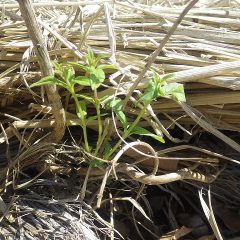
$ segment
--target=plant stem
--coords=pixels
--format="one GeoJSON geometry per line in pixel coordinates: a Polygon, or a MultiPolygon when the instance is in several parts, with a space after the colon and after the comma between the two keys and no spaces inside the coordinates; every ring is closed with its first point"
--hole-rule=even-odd
{"type": "Polygon", "coordinates": [[[102,123],[100,111],[100,105],[99,100],[97,95],[97,91],[95,88],[94,93],[95,106],[97,115],[98,123],[98,138],[95,151],[94,155],[98,155],[97,154],[100,148],[101,144],[102,140],[101,142],[102,134],[102,123]]]}
{"type": "Polygon", "coordinates": [[[124,140],[129,136],[131,132],[138,123],[144,114],[149,103],[148,101],[143,107],[137,117],[127,130],[124,132],[122,138],[120,139],[119,140],[110,152],[106,155],[106,159],[110,159],[109,158],[120,146],[123,140],[124,140]]]}
{"type": "Polygon", "coordinates": [[[85,148],[87,152],[90,152],[90,150],[88,142],[87,134],[86,123],[84,114],[80,105],[77,97],[75,93],[74,89],[72,89],[71,93],[75,102],[77,108],[77,112],[79,113],[81,117],[80,119],[82,124],[83,134],[84,138],[85,148]]]}

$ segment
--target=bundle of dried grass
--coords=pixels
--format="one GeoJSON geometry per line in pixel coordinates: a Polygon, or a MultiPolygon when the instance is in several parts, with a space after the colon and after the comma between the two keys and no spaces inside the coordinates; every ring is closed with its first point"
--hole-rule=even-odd
{"type": "MultiPolygon", "coordinates": [[[[11,204],[11,211],[7,213],[1,223],[1,234],[0,232],[1,239],[70,239],[92,239],[96,240],[102,238],[97,234],[108,234],[108,228],[106,227],[101,229],[93,228],[97,221],[96,216],[90,211],[94,212],[91,207],[79,202],[75,203],[73,199],[65,199],[56,201],[48,199],[43,199],[43,196],[35,194],[31,191],[27,195],[15,197],[11,204]]],[[[54,185],[54,182],[40,182],[35,184],[48,185],[54,185]]],[[[98,226],[102,226],[100,222],[98,226]]]]}
{"type": "MultiPolygon", "coordinates": [[[[237,16],[230,7],[221,10],[210,8],[206,11],[201,8],[194,8],[187,16],[166,45],[161,55],[156,60],[152,68],[161,74],[176,72],[172,82],[185,82],[188,104],[200,111],[202,117],[206,116],[217,129],[238,131],[239,125],[238,119],[239,75],[238,69],[240,64],[238,60],[239,55],[238,42],[239,37],[237,21],[237,16]]],[[[107,19],[106,11],[97,8],[102,5],[89,5],[79,11],[77,5],[81,6],[86,3],[68,2],[70,3],[52,3],[51,7],[47,4],[42,3],[36,6],[37,13],[41,13],[42,20],[38,21],[45,31],[45,36],[48,41],[50,56],[61,61],[66,61],[79,56],[78,51],[71,47],[75,45],[79,50],[86,46],[92,46],[97,53],[103,53],[116,58],[121,68],[127,67],[131,73],[131,78],[134,79],[145,64],[145,60],[163,38],[166,31],[168,31],[182,9],[175,5],[171,7],[158,5],[151,6],[128,2],[117,2],[107,5],[113,15],[112,19],[107,19]],[[111,51],[107,50],[110,43],[111,51]],[[60,12],[61,18],[58,18],[60,12]]],[[[19,98],[32,100],[31,93],[24,88],[19,86],[36,80],[34,72],[31,81],[30,72],[25,76],[29,79],[24,80],[24,74],[17,75],[13,72],[26,69],[30,62],[30,69],[36,69],[35,57],[31,57],[31,45],[27,37],[27,33],[19,14],[17,4],[9,4],[2,7],[2,23],[1,46],[2,50],[0,66],[2,71],[1,80],[2,107],[15,105],[19,98]]],[[[165,114],[160,118],[170,124],[192,125],[196,122],[185,113],[183,109],[171,100],[161,100],[161,104],[157,103],[152,106],[156,114],[165,114]]],[[[123,84],[126,90],[131,84],[128,77],[123,84]]],[[[145,86],[148,79],[144,78],[139,85],[140,89],[145,86]]],[[[111,80],[118,83],[118,78],[111,80]]],[[[112,91],[110,86],[107,91],[112,91]]],[[[102,94],[107,94],[104,90],[102,94]]]]}

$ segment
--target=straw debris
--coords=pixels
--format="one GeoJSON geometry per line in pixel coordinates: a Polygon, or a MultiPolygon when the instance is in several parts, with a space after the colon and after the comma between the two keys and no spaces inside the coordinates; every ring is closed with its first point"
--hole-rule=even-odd
{"type": "MultiPolygon", "coordinates": [[[[233,222],[240,222],[239,215],[233,212],[239,208],[240,200],[239,172],[240,86],[239,1],[156,1],[152,0],[124,1],[101,0],[95,1],[19,1],[0,1],[0,122],[0,213],[0,239],[128,239],[178,239],[187,235],[194,239],[212,239],[213,232],[218,239],[230,239],[237,236],[239,229],[233,222]],[[166,143],[162,144],[145,136],[138,138],[134,135],[124,138],[124,131],[112,110],[105,109],[101,115],[102,139],[96,140],[100,120],[94,117],[87,121],[87,132],[91,150],[96,142],[101,143],[95,152],[85,150],[83,142],[82,119],[75,114],[75,105],[68,90],[55,85],[35,88],[29,87],[45,76],[54,75],[51,60],[61,63],[83,61],[89,46],[96,55],[108,56],[102,63],[117,66],[105,70],[106,80],[95,94],[99,99],[107,95],[122,99],[124,112],[131,125],[146,106],[138,100],[147,87],[154,71],[162,78],[172,74],[167,83],[183,83],[187,102],[181,102],[171,98],[159,98],[147,106],[138,125],[150,131],[160,139],[164,138],[166,143]],[[115,145],[122,138],[122,145],[106,159],[103,153],[109,137],[115,145]],[[207,226],[204,213],[209,221],[207,226]],[[97,166],[91,164],[97,162],[97,166]]],[[[92,98],[91,87],[77,86],[76,92],[92,98]]],[[[94,115],[96,111],[92,104],[87,103],[88,114],[94,115]]],[[[83,69],[76,69],[76,74],[83,74],[83,69]]]]}

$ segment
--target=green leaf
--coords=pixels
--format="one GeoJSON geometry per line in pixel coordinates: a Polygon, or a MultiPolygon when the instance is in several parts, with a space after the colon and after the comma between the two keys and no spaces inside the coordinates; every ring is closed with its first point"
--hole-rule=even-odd
{"type": "Polygon", "coordinates": [[[91,68],[90,75],[89,79],[90,77],[91,86],[92,90],[96,90],[104,81],[105,79],[105,74],[103,70],[101,69],[97,69],[91,68]]]}
{"type": "Polygon", "coordinates": [[[153,70],[153,74],[152,79],[157,83],[161,82],[161,78],[160,78],[159,74],[154,71],[153,70]]]}
{"type": "Polygon", "coordinates": [[[157,84],[154,79],[151,79],[149,82],[148,86],[145,90],[141,97],[140,96],[139,101],[143,102],[144,103],[149,102],[153,100],[158,96],[157,85],[157,84]]]}
{"type": "Polygon", "coordinates": [[[81,98],[89,102],[94,103],[94,99],[91,97],[81,94],[77,94],[75,95],[79,98],[81,98]]]}
{"type": "Polygon", "coordinates": [[[173,73],[168,74],[164,75],[161,79],[161,82],[166,81],[171,78],[175,76],[175,74],[173,73]]]}
{"type": "Polygon", "coordinates": [[[93,66],[94,64],[94,54],[92,49],[90,48],[88,48],[87,51],[86,57],[86,61],[89,66],[93,66]]]}
{"type": "Polygon", "coordinates": [[[49,84],[55,84],[63,87],[67,89],[68,89],[68,85],[60,80],[53,76],[48,76],[46,77],[45,77],[34,83],[30,85],[31,89],[33,87],[41,86],[49,84]]]}
{"type": "Polygon", "coordinates": [[[62,75],[63,79],[67,82],[71,82],[71,79],[72,81],[75,77],[75,72],[73,68],[68,66],[64,66],[63,70],[63,74],[62,75]]]}
{"type": "Polygon", "coordinates": [[[125,130],[129,125],[129,124],[127,120],[127,118],[123,111],[115,111],[115,113],[117,116],[117,117],[122,124],[125,130]]]}
{"type": "Polygon", "coordinates": [[[77,114],[78,118],[82,120],[83,119],[84,119],[87,114],[86,105],[84,101],[79,101],[79,104],[81,108],[82,112],[83,113],[79,112],[78,111],[77,109],[77,114]]]}
{"type": "Polygon", "coordinates": [[[170,83],[160,87],[159,92],[161,96],[166,97],[170,97],[172,96],[175,100],[183,102],[187,102],[186,101],[185,95],[184,88],[183,84],[177,83],[170,83]]]}
{"type": "Polygon", "coordinates": [[[120,97],[114,97],[116,98],[112,98],[106,101],[105,105],[106,109],[113,109],[113,111],[118,111],[122,109],[122,99],[118,98],[120,97]]]}
{"type": "Polygon", "coordinates": [[[147,136],[151,137],[156,140],[163,143],[165,142],[163,138],[162,137],[155,134],[154,134],[146,129],[145,129],[141,127],[136,126],[131,132],[130,135],[134,134],[143,136],[147,136]]]}
{"type": "Polygon", "coordinates": [[[95,168],[99,167],[103,165],[103,162],[99,160],[95,159],[94,159],[90,161],[90,165],[91,167],[95,167],[95,168]]]}
{"type": "MultiPolygon", "coordinates": [[[[94,116],[92,116],[88,117],[86,121],[87,121],[87,124],[95,120],[97,120],[98,116],[96,115],[94,116]]],[[[101,117],[103,117],[107,115],[107,113],[103,114],[100,114],[101,117]]]]}
{"type": "Polygon", "coordinates": [[[52,63],[54,67],[55,71],[56,72],[61,76],[63,71],[62,66],[63,65],[57,62],[58,61],[53,61],[52,63]]]}
{"type": "Polygon", "coordinates": [[[74,83],[78,84],[82,86],[90,86],[91,85],[90,80],[91,79],[85,76],[79,76],[75,78],[72,80],[72,83],[74,83]]]}
{"type": "Polygon", "coordinates": [[[106,157],[108,154],[108,153],[112,151],[112,147],[109,141],[108,140],[105,144],[103,154],[103,159],[106,159],[106,157]]]}
{"type": "Polygon", "coordinates": [[[106,100],[105,108],[108,109],[112,109],[121,123],[122,123],[123,127],[126,129],[129,124],[127,120],[126,116],[122,110],[122,99],[121,99],[118,97],[114,98],[112,98],[107,101],[106,100]]]}
{"type": "Polygon", "coordinates": [[[90,67],[84,65],[77,62],[68,62],[69,65],[83,69],[85,72],[89,72],[90,71],[90,67]]]}
{"type": "Polygon", "coordinates": [[[175,99],[176,100],[180,102],[186,102],[186,100],[185,93],[180,93],[174,92],[176,93],[172,93],[172,95],[175,99]]]}
{"type": "Polygon", "coordinates": [[[106,69],[116,69],[118,68],[114,65],[108,64],[102,64],[97,67],[98,68],[103,70],[106,69]]]}
{"type": "Polygon", "coordinates": [[[90,48],[88,48],[86,56],[86,62],[88,65],[88,66],[92,67],[97,68],[98,63],[104,58],[106,58],[106,56],[101,54],[96,57],[95,58],[94,53],[92,49],[90,48]]]}
{"type": "Polygon", "coordinates": [[[88,115],[87,114],[85,101],[79,101],[79,103],[82,109],[84,116],[88,115]]]}
{"type": "Polygon", "coordinates": [[[94,62],[92,66],[96,67],[96,69],[98,64],[104,57],[105,59],[105,56],[101,54],[99,55],[95,58],[94,57],[94,62]]]}
{"type": "Polygon", "coordinates": [[[67,64],[66,66],[66,64],[62,64],[58,63],[55,61],[52,62],[52,63],[54,67],[55,73],[56,74],[57,74],[67,83],[71,81],[75,77],[75,73],[74,69],[67,64]]]}

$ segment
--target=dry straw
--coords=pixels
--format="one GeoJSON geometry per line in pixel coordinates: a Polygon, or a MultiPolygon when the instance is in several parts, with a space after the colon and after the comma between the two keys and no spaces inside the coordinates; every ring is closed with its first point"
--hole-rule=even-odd
{"type": "MultiPolygon", "coordinates": [[[[108,169],[82,169],[63,162],[50,161],[47,157],[62,147],[43,144],[38,138],[45,139],[45,134],[56,124],[65,124],[66,127],[78,125],[79,121],[73,113],[75,107],[70,103],[69,94],[62,90],[59,91],[63,106],[57,105],[66,114],[66,122],[57,118],[56,107],[44,100],[44,91],[35,90],[34,94],[29,88],[30,84],[40,79],[41,74],[28,32],[20,13],[18,3],[0,3],[1,18],[0,23],[0,84],[1,124],[0,143],[20,142],[20,147],[12,159],[2,164],[0,180],[7,179],[1,186],[2,192],[17,179],[16,169],[22,171],[36,163],[42,157],[40,163],[45,163],[40,168],[42,172],[47,162],[47,171],[68,173],[74,169],[81,175],[89,174],[91,182],[91,170],[95,177],[101,178],[105,176],[98,197],[98,206],[100,206],[108,175],[113,172],[117,179],[117,174],[123,173],[133,180],[145,184],[158,184],[181,180],[185,181],[189,179],[207,183],[212,182],[223,171],[218,165],[238,163],[238,161],[214,152],[185,144],[193,135],[203,131],[214,134],[223,145],[239,152],[240,146],[224,129],[238,133],[240,128],[239,110],[240,88],[240,50],[239,15],[229,1],[211,1],[203,1],[193,6],[198,1],[193,1],[189,8],[167,1],[114,1],[39,2],[33,3],[39,25],[43,33],[44,40],[47,45],[50,59],[62,62],[81,58],[89,45],[96,54],[106,54],[110,61],[118,65],[118,70],[107,72],[107,85],[102,87],[99,96],[118,94],[125,97],[125,110],[130,120],[140,112],[133,103],[147,85],[152,69],[163,76],[169,73],[175,73],[170,82],[184,83],[187,103],[179,103],[169,99],[160,99],[152,103],[140,124],[142,126],[151,127],[156,134],[163,134],[171,141],[171,147],[165,150],[163,145],[151,153],[154,157],[145,151],[142,158],[132,164],[120,162],[118,158],[108,169]],[[139,170],[135,165],[151,158],[160,159],[177,152],[187,148],[190,154],[194,153],[200,155],[196,158],[187,156],[177,158],[181,168],[161,176],[157,172],[158,163],[152,164],[151,171],[155,167],[153,174],[149,175],[139,170]],[[184,139],[173,137],[170,130],[174,128],[183,132],[184,139]],[[46,153],[40,154],[41,147],[46,153]],[[182,142],[183,146],[174,146],[182,142]],[[27,71],[20,73],[20,68],[27,71]]],[[[85,158],[86,163],[91,157],[90,153],[85,153],[80,148],[76,148],[85,158]]],[[[93,129],[97,129],[97,121],[91,121],[88,126],[93,129]]],[[[105,134],[111,133],[116,138],[117,133],[112,129],[105,134]]],[[[219,193],[221,183],[221,179],[216,182],[219,193]]],[[[121,157],[127,147],[125,146],[117,157],[121,157]]],[[[87,181],[84,189],[82,196],[87,194],[87,181]]],[[[109,128],[113,120],[105,119],[109,128]]],[[[63,128],[58,139],[63,136],[63,128]]],[[[20,200],[18,209],[22,209],[20,200]]],[[[117,123],[115,130],[119,131],[117,123]]],[[[89,91],[81,88],[78,90],[89,91]]],[[[228,199],[225,192],[224,198],[228,199]]]]}

